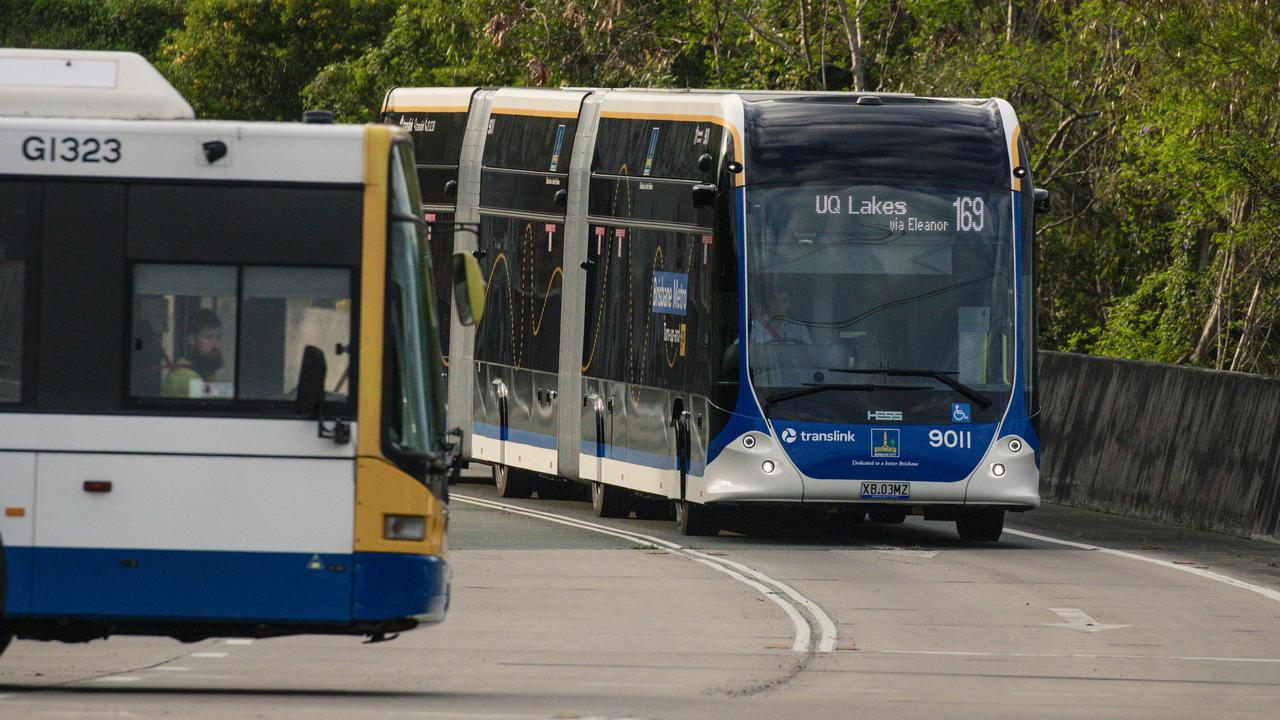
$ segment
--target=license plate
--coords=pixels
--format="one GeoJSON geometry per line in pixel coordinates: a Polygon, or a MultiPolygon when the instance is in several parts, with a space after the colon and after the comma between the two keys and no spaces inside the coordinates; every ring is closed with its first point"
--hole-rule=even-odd
{"type": "Polygon", "coordinates": [[[875,499],[904,500],[910,498],[910,482],[873,482],[863,481],[861,485],[861,499],[875,499]]]}

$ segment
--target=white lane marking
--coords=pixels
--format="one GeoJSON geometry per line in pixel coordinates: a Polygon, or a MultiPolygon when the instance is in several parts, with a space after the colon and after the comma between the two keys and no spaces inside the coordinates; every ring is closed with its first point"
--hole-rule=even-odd
{"type": "Polygon", "coordinates": [[[228,656],[228,653],[224,652],[196,652],[191,654],[187,657],[196,658],[223,658],[228,656]]]}
{"type": "Polygon", "coordinates": [[[820,607],[788,585],[743,564],[697,551],[658,537],[623,530],[543,511],[529,509],[490,500],[455,494],[450,497],[470,504],[524,515],[637,542],[655,545],[713,568],[753,588],[777,604],[791,619],[796,631],[792,649],[798,652],[807,652],[811,644],[810,625],[798,610],[779,596],[777,590],[809,611],[820,625],[820,639],[816,651],[826,653],[834,652],[837,639],[837,630],[834,622],[820,607]]]}
{"type": "Polygon", "coordinates": [[[95,683],[96,682],[125,683],[134,682],[141,680],[141,676],[107,676],[109,677],[94,678],[95,683]]]}
{"type": "Polygon", "coordinates": [[[231,645],[243,645],[245,646],[254,644],[254,639],[242,638],[233,638],[224,640],[224,644],[231,645]]]}
{"type": "Polygon", "coordinates": [[[1237,588],[1253,592],[1274,601],[1280,602],[1280,591],[1246,582],[1223,574],[1187,565],[1182,565],[1125,551],[1117,550],[1100,546],[1082,543],[1006,528],[1004,532],[1018,536],[1085,550],[1089,550],[1127,559],[1140,561],[1166,568],[1189,573],[1237,588]]]}
{"type": "Polygon", "coordinates": [[[828,653],[833,652],[839,636],[834,622],[821,607],[798,592],[788,585],[740,563],[711,556],[695,551],[685,549],[688,553],[708,560],[724,564],[771,584],[782,591],[795,602],[805,607],[818,622],[821,630],[821,635],[816,652],[828,653]]]}
{"type": "Polygon", "coordinates": [[[1253,664],[1280,664],[1280,658],[1215,657],[1211,656],[1172,656],[1125,654],[1073,654],[1051,653],[1008,653],[973,651],[896,650],[867,650],[859,652],[866,654],[912,655],[933,656],[1016,658],[1072,659],[1154,660],[1165,661],[1238,663],[1253,664]]]}
{"type": "Polygon", "coordinates": [[[1076,608],[1049,608],[1050,611],[1059,616],[1064,621],[1059,623],[1041,623],[1045,626],[1061,627],[1082,632],[1093,633],[1133,626],[1125,624],[1102,624],[1080,609],[1076,608]]]}
{"type": "Polygon", "coordinates": [[[754,589],[779,606],[792,622],[796,632],[791,650],[797,652],[807,652],[809,648],[811,635],[809,624],[796,608],[779,597],[775,591],[722,565],[697,557],[688,557],[692,560],[731,577],[754,589]]]}
{"type": "Polygon", "coordinates": [[[503,503],[453,494],[451,498],[475,505],[529,516],[555,523],[617,537],[632,542],[657,544],[665,547],[672,553],[704,564],[753,588],[782,608],[792,621],[796,631],[791,650],[798,652],[807,652],[810,644],[810,626],[804,618],[795,608],[778,596],[776,592],[722,565],[729,562],[711,556],[695,557],[695,552],[663,539],[608,527],[551,513],[523,508],[503,503]]]}
{"type": "Polygon", "coordinates": [[[182,672],[189,671],[193,668],[181,666],[157,666],[159,667],[149,668],[153,671],[170,672],[182,672]]]}

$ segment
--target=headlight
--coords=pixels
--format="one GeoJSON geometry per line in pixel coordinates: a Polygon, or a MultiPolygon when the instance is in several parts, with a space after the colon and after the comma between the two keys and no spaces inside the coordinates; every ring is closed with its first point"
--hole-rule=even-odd
{"type": "Polygon", "coordinates": [[[996,463],[991,466],[991,473],[996,477],[1002,477],[1005,473],[1005,466],[1000,463],[996,463]]]}
{"type": "Polygon", "coordinates": [[[764,460],[762,463],[762,471],[766,474],[772,474],[776,468],[776,463],[772,460],[764,460]]]}
{"type": "Polygon", "coordinates": [[[397,540],[420,541],[424,539],[426,520],[424,516],[406,515],[384,515],[384,538],[390,540],[397,540]]]}
{"type": "Polygon", "coordinates": [[[1014,438],[1009,441],[1008,446],[1009,450],[1014,453],[1018,453],[1022,449],[1023,445],[1022,441],[1017,438],[1014,438]]]}

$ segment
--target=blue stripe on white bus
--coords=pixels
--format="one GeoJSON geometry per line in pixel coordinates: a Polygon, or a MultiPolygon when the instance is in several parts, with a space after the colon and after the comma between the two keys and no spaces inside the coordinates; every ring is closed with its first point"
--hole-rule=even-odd
{"type": "MultiPolygon", "coordinates": [[[[630,448],[583,440],[580,449],[583,454],[597,457],[597,446],[603,449],[603,457],[608,459],[644,467],[665,470],[675,470],[674,456],[647,452],[630,448]]],[[[553,450],[557,449],[557,439],[553,436],[508,427],[506,442],[542,449],[553,450]]],[[[473,433],[488,438],[502,440],[501,430],[497,425],[473,421],[473,433]]],[[[693,475],[701,475],[706,465],[696,459],[692,459],[689,473],[693,475]]]]}
{"type": "Polygon", "coordinates": [[[437,556],[389,553],[327,554],[31,547],[7,546],[8,580],[7,616],[104,617],[180,620],[346,623],[356,620],[379,620],[428,615],[441,616],[448,602],[449,570],[446,562],[437,556]]]}

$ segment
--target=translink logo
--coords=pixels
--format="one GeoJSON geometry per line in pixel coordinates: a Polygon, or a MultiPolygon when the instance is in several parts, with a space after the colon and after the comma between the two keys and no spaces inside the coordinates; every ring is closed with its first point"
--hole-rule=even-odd
{"type": "Polygon", "coordinates": [[[784,442],[793,443],[798,439],[804,442],[855,442],[856,438],[854,432],[843,430],[837,430],[821,432],[812,432],[802,431],[798,432],[792,428],[783,429],[781,436],[784,442]]]}

